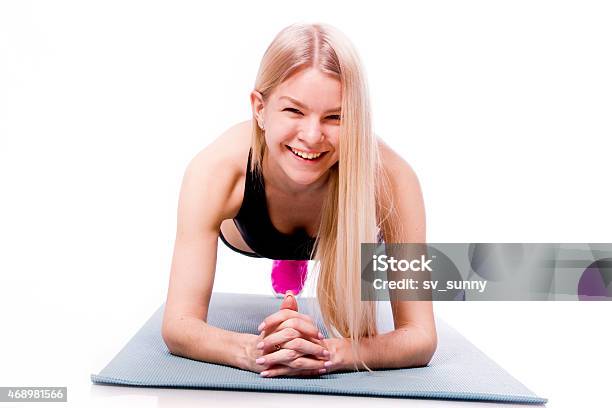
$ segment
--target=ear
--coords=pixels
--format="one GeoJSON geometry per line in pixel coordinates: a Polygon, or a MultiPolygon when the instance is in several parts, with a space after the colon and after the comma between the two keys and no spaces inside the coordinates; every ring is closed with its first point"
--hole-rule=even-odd
{"type": "Polygon", "coordinates": [[[252,108],[252,113],[259,126],[263,131],[264,125],[264,119],[263,115],[264,111],[264,101],[263,96],[259,92],[255,90],[251,92],[250,96],[252,108]]]}

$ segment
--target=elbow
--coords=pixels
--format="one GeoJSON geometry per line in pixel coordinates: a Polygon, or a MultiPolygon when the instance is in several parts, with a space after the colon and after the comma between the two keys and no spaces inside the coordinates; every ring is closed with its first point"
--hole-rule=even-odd
{"type": "Polygon", "coordinates": [[[410,355],[406,356],[406,362],[403,367],[409,368],[410,367],[423,367],[428,365],[433,357],[437,348],[437,334],[435,328],[429,330],[419,327],[414,327],[415,331],[411,341],[412,345],[410,355]]]}
{"type": "Polygon", "coordinates": [[[422,365],[425,366],[429,364],[434,355],[437,348],[437,338],[434,333],[434,339],[425,341],[425,345],[423,347],[423,358],[422,365]]]}
{"type": "Polygon", "coordinates": [[[435,353],[437,348],[437,334],[434,328],[433,332],[425,332],[421,345],[421,350],[419,362],[420,366],[426,366],[429,364],[435,353]]]}
{"type": "Polygon", "coordinates": [[[161,334],[162,338],[168,349],[171,354],[179,355],[181,349],[179,336],[174,324],[169,320],[165,319],[162,325],[161,334]]]}

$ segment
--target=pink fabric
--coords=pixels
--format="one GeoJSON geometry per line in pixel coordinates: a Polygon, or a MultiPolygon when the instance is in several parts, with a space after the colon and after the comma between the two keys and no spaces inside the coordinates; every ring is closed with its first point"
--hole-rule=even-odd
{"type": "Polygon", "coordinates": [[[290,289],[295,295],[299,294],[302,290],[307,277],[308,267],[308,260],[274,260],[271,275],[272,287],[276,293],[283,295],[290,289]]]}

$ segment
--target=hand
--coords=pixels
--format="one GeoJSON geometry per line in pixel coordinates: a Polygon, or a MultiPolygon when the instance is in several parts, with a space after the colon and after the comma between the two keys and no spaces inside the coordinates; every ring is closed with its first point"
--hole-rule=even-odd
{"type": "Polygon", "coordinates": [[[331,364],[329,351],[323,341],[324,337],[319,331],[312,318],[297,311],[297,303],[292,293],[288,291],[279,311],[267,317],[258,328],[265,337],[255,347],[262,352],[262,356],[256,359],[256,363],[262,368],[261,376],[268,377],[281,375],[290,376],[297,376],[318,375],[327,372],[331,364]]]}

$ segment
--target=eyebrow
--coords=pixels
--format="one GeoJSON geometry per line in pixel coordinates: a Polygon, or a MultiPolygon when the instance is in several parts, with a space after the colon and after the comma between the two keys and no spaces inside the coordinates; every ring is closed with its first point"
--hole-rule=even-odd
{"type": "MultiPolygon", "coordinates": [[[[310,108],[304,104],[297,100],[289,96],[282,96],[278,99],[286,99],[297,105],[302,108],[309,110],[310,110],[310,108]]],[[[341,111],[341,107],[336,107],[338,108],[331,109],[324,112],[324,113],[337,112],[341,111]]]]}

